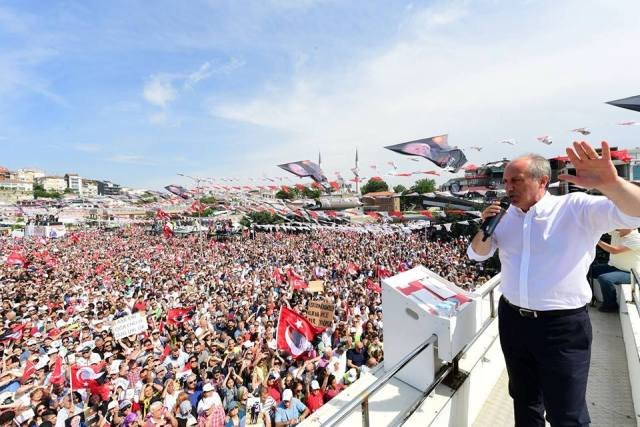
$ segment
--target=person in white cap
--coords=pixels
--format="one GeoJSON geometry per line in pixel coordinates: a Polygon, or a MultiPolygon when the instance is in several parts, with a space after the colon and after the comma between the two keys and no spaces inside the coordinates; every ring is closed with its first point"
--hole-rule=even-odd
{"type": "Polygon", "coordinates": [[[119,409],[119,404],[117,400],[113,400],[108,403],[107,410],[107,412],[104,417],[105,421],[111,425],[111,424],[115,424],[114,417],[117,412],[119,409]]]}
{"type": "Polygon", "coordinates": [[[293,392],[289,389],[284,389],[282,396],[282,402],[276,407],[275,422],[275,427],[295,426],[307,417],[311,411],[299,400],[293,397],[293,392]]]}
{"type": "Polygon", "coordinates": [[[197,407],[197,411],[198,415],[203,410],[203,406],[205,401],[212,401],[216,405],[223,406],[222,401],[219,395],[215,390],[214,386],[210,383],[205,383],[202,389],[202,394],[201,399],[197,407]]]}
{"type": "Polygon", "coordinates": [[[198,405],[201,409],[198,419],[198,426],[203,427],[223,427],[225,422],[225,414],[223,406],[215,403],[213,397],[203,399],[202,406],[198,405]]]}

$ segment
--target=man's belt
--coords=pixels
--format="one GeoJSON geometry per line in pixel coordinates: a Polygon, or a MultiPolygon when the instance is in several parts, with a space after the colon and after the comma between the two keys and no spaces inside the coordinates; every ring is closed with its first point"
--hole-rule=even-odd
{"type": "Polygon", "coordinates": [[[541,318],[558,317],[565,316],[581,312],[586,310],[588,306],[584,305],[584,306],[572,309],[554,310],[533,310],[520,307],[515,305],[508,301],[506,297],[502,296],[500,297],[506,304],[508,306],[517,312],[523,317],[530,318],[541,318]]]}

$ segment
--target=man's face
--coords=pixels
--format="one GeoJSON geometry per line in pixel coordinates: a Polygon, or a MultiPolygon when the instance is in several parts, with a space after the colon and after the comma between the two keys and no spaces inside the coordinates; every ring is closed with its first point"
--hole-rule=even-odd
{"type": "Polygon", "coordinates": [[[544,177],[541,179],[536,179],[531,176],[528,169],[530,161],[529,159],[519,159],[508,164],[505,170],[503,177],[506,192],[514,205],[525,211],[535,204],[544,194],[546,185],[550,177],[544,177]]]}

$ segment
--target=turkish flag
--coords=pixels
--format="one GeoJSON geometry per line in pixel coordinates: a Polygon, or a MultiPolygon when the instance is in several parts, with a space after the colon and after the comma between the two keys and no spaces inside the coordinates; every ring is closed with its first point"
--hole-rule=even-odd
{"type": "Polygon", "coordinates": [[[366,216],[367,215],[375,219],[379,219],[383,217],[377,212],[373,211],[368,211],[370,212],[366,212],[366,216]]]}
{"type": "Polygon", "coordinates": [[[161,209],[158,209],[156,212],[156,218],[160,220],[169,220],[170,218],[170,216],[165,212],[161,209]]]}
{"type": "Polygon", "coordinates": [[[168,238],[173,236],[173,231],[169,225],[167,224],[166,223],[163,227],[163,232],[164,236],[168,238]]]}
{"type": "Polygon", "coordinates": [[[308,288],[308,283],[299,275],[291,269],[288,269],[287,274],[288,279],[290,284],[293,288],[295,290],[299,290],[308,288]]]}
{"type": "Polygon", "coordinates": [[[62,372],[62,359],[59,355],[55,360],[53,369],[50,378],[50,383],[56,385],[60,385],[64,383],[64,376],[62,372]]]}
{"type": "Polygon", "coordinates": [[[326,214],[330,217],[336,218],[337,216],[337,215],[336,211],[330,210],[325,212],[327,213],[326,214]]]}
{"type": "Polygon", "coordinates": [[[403,218],[403,216],[402,212],[398,211],[390,211],[389,214],[390,216],[398,218],[403,218]]]}
{"type": "Polygon", "coordinates": [[[6,261],[8,263],[6,264],[14,265],[18,265],[22,267],[25,267],[27,263],[27,260],[23,255],[16,251],[12,251],[9,255],[6,261]]]}
{"type": "Polygon", "coordinates": [[[369,279],[366,280],[366,289],[379,293],[383,290],[382,289],[379,284],[375,283],[374,281],[369,278],[369,279]]]}
{"type": "Polygon", "coordinates": [[[0,341],[13,340],[17,341],[18,340],[22,339],[23,334],[23,330],[24,330],[26,326],[26,322],[25,324],[21,324],[13,326],[10,330],[5,331],[0,337],[0,341]]]}
{"type": "Polygon", "coordinates": [[[285,279],[285,278],[279,268],[275,268],[272,274],[272,276],[278,283],[282,283],[285,279]]]}
{"type": "Polygon", "coordinates": [[[394,274],[389,270],[385,269],[384,267],[378,266],[377,266],[375,270],[376,272],[376,276],[381,279],[384,278],[390,277],[394,274]]]}
{"type": "Polygon", "coordinates": [[[171,348],[170,345],[166,344],[163,350],[163,352],[160,358],[161,361],[163,361],[168,357],[171,352],[171,348]]]}
{"type": "Polygon", "coordinates": [[[282,306],[279,314],[277,334],[276,338],[277,344],[277,348],[288,352],[296,359],[304,356],[308,351],[312,350],[312,342],[315,336],[324,330],[313,325],[304,317],[289,308],[282,306]]]}
{"type": "Polygon", "coordinates": [[[173,325],[179,324],[186,321],[189,321],[192,317],[188,315],[192,310],[192,308],[181,307],[177,308],[169,309],[167,313],[167,323],[173,325]]]}
{"type": "Polygon", "coordinates": [[[88,388],[100,386],[96,380],[102,376],[105,372],[101,372],[103,365],[82,366],[74,365],[71,366],[71,384],[74,389],[84,388],[88,388]]]}
{"type": "Polygon", "coordinates": [[[304,185],[300,184],[295,184],[296,189],[301,190],[299,191],[303,191],[307,188],[304,185]]]}
{"type": "Polygon", "coordinates": [[[20,383],[23,383],[36,373],[36,371],[34,363],[30,360],[27,360],[20,383]]]}
{"type": "Polygon", "coordinates": [[[336,181],[330,181],[329,183],[332,189],[336,191],[338,191],[340,188],[340,184],[336,181]]]}
{"type": "Polygon", "coordinates": [[[101,384],[96,381],[92,381],[88,386],[90,394],[95,395],[99,395],[103,401],[108,401],[111,394],[111,385],[108,383],[101,384]]]}

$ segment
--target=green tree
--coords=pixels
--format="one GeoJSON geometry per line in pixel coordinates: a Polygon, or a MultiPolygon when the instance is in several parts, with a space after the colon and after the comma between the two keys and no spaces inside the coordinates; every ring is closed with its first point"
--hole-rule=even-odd
{"type": "Polygon", "coordinates": [[[278,199],[286,200],[290,200],[294,199],[295,195],[293,191],[291,190],[287,191],[280,189],[274,196],[278,199]]]}
{"type": "Polygon", "coordinates": [[[393,187],[393,191],[396,193],[400,193],[401,194],[407,191],[407,188],[404,186],[400,184],[393,187]]]}
{"type": "Polygon", "coordinates": [[[214,204],[217,202],[214,196],[205,196],[201,198],[200,197],[200,202],[204,204],[214,204]]]}
{"type": "Polygon", "coordinates": [[[46,191],[42,185],[36,184],[33,188],[33,195],[35,199],[42,198],[52,198],[57,199],[61,198],[61,196],[59,192],[53,191],[50,192],[46,191]]]}
{"type": "Polygon", "coordinates": [[[316,199],[320,197],[322,193],[319,189],[309,187],[305,187],[303,194],[304,194],[304,197],[312,199],[316,199]]]}
{"type": "Polygon", "coordinates": [[[385,181],[381,180],[376,180],[370,179],[367,183],[361,187],[361,191],[362,195],[369,193],[375,192],[388,191],[389,187],[385,181]]]}
{"type": "Polygon", "coordinates": [[[427,178],[417,180],[411,188],[411,192],[416,192],[421,194],[425,193],[434,192],[436,188],[435,180],[427,178]]]}
{"type": "Polygon", "coordinates": [[[280,217],[267,211],[261,211],[259,212],[251,212],[247,214],[241,219],[240,223],[243,225],[248,227],[251,224],[258,224],[262,225],[267,224],[276,224],[284,222],[280,217]]]}

